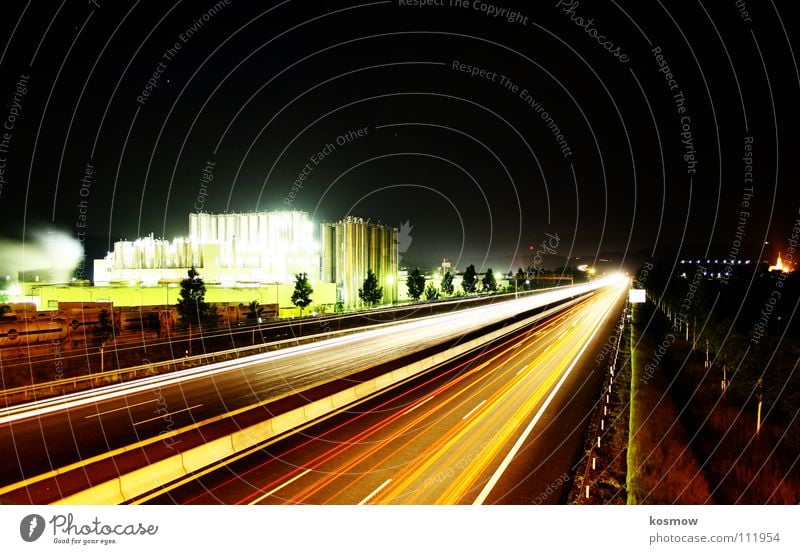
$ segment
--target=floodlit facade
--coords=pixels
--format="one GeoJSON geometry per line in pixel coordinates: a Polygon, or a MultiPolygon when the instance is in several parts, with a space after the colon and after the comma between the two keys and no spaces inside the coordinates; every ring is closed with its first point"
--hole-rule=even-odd
{"type": "Polygon", "coordinates": [[[356,217],[349,216],[339,222],[321,224],[322,262],[321,280],[336,283],[338,300],[348,306],[354,307],[363,305],[358,296],[358,290],[363,286],[368,270],[372,270],[383,290],[382,303],[393,303],[398,301],[398,229],[375,223],[356,217]]]}
{"type": "Polygon", "coordinates": [[[314,225],[305,211],[276,211],[238,214],[191,213],[189,217],[189,236],[168,241],[151,236],[131,241],[118,241],[104,259],[94,261],[94,283],[101,286],[117,283],[141,284],[148,286],[183,279],[189,267],[195,267],[206,282],[230,286],[240,283],[292,283],[296,273],[307,273],[312,280],[318,280],[320,272],[319,246],[314,239],[314,225]]]}

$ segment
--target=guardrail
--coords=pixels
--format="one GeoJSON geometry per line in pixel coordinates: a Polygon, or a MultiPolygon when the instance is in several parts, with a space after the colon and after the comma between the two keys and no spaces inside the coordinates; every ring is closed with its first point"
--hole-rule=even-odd
{"type": "Polygon", "coordinates": [[[339,336],[356,333],[387,326],[394,323],[384,323],[299,337],[203,354],[157,362],[149,362],[137,366],[62,379],[7,389],[2,394],[7,408],[12,408],[15,404],[32,400],[40,400],[109,385],[133,381],[141,378],[178,371],[207,364],[250,356],[339,336]]]}
{"type": "MultiPolygon", "coordinates": [[[[56,397],[76,392],[127,382],[146,377],[179,371],[197,366],[260,354],[292,346],[296,346],[333,337],[346,335],[396,324],[403,320],[393,320],[383,323],[376,323],[366,326],[329,330],[322,333],[295,337],[260,344],[250,345],[174,359],[151,362],[125,368],[64,378],[6,389],[0,395],[6,408],[25,402],[56,397]]],[[[341,315],[329,315],[307,320],[298,320],[289,325],[326,326],[326,322],[334,320],[356,319],[372,315],[385,317],[398,312],[428,309],[434,314],[434,309],[440,309],[450,304],[479,304],[510,301],[517,297],[514,293],[500,293],[418,303],[372,311],[364,311],[341,315]]],[[[520,292],[519,297],[534,295],[580,285],[567,285],[520,292]]],[[[250,328],[242,328],[241,332],[248,333],[260,331],[262,327],[254,326],[250,328]]],[[[263,326],[264,330],[275,328],[276,324],[272,322],[263,326]]],[[[181,335],[178,339],[183,340],[189,337],[181,335]]]]}

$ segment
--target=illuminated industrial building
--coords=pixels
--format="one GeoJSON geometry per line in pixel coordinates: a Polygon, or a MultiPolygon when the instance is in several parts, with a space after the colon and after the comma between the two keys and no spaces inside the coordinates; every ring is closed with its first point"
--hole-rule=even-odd
{"type": "Polygon", "coordinates": [[[305,211],[276,211],[272,212],[216,214],[206,213],[192,213],[189,217],[189,236],[168,241],[151,236],[131,241],[126,240],[115,242],[113,250],[104,259],[94,261],[94,284],[98,286],[117,284],[139,284],[150,286],[182,279],[190,267],[195,267],[207,283],[217,283],[227,287],[242,284],[292,283],[296,273],[305,273],[313,280],[318,279],[320,264],[318,244],[314,240],[314,225],[305,211]]]}
{"type": "Polygon", "coordinates": [[[398,301],[398,249],[397,236],[399,231],[395,228],[370,222],[360,218],[349,216],[338,222],[321,224],[322,262],[322,281],[336,283],[338,300],[348,306],[359,306],[363,304],[358,296],[358,290],[363,286],[368,270],[372,270],[383,290],[382,303],[393,303],[398,301]]]}

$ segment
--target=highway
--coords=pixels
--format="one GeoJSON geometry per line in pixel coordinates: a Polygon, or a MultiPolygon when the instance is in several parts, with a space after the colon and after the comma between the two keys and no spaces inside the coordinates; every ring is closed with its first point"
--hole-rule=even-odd
{"type": "Polygon", "coordinates": [[[624,286],[607,289],[554,316],[467,359],[455,361],[354,408],[349,409],[250,454],[185,479],[162,491],[140,499],[141,503],[164,504],[466,504],[531,502],[531,490],[544,489],[557,477],[570,470],[577,452],[582,449],[583,432],[591,404],[575,402],[577,392],[596,400],[598,377],[594,361],[580,356],[604,325],[613,324],[622,305],[624,286]],[[525,484],[526,491],[515,490],[533,470],[550,465],[538,477],[539,485],[525,484]],[[532,439],[547,432],[551,443],[530,448],[532,439]],[[553,457],[553,452],[569,438],[576,447],[553,457]]]}
{"type": "Polygon", "coordinates": [[[599,281],[592,284],[551,291],[512,301],[423,318],[361,333],[201,367],[174,374],[154,376],[127,383],[12,407],[0,411],[0,446],[6,455],[0,460],[0,494],[14,483],[84,460],[101,458],[137,442],[165,438],[315,387],[443,343],[454,343],[467,334],[563,298],[579,295],[608,284],[599,281]]]}

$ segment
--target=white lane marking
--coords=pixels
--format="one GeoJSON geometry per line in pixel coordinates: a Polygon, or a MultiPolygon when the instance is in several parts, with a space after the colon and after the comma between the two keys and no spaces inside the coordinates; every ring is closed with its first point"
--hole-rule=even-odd
{"type": "Polygon", "coordinates": [[[473,505],[482,505],[523,444],[566,379],[596,335],[611,310],[616,304],[616,296],[606,310],[588,340],[585,341],[582,348],[551,392],[545,401],[514,445],[473,503],[473,505]]]}
{"type": "Polygon", "coordinates": [[[464,416],[463,415],[462,420],[466,419],[471,415],[487,401],[484,399],[464,416]]]}
{"type": "Polygon", "coordinates": [[[134,423],[134,426],[140,425],[148,422],[164,418],[165,416],[169,416],[194,409],[199,407],[203,405],[202,403],[184,409],[178,410],[174,412],[168,412],[152,418],[134,423]]]}
{"type": "Polygon", "coordinates": [[[291,365],[283,365],[281,366],[273,367],[269,369],[255,373],[255,375],[260,375],[268,373],[271,373],[275,371],[292,367],[291,365]]]}
{"type": "Polygon", "coordinates": [[[368,502],[375,496],[390,483],[394,479],[388,479],[378,487],[371,493],[361,501],[357,505],[364,505],[368,502]]]}
{"type": "Polygon", "coordinates": [[[406,411],[405,414],[407,414],[411,412],[429,401],[433,399],[435,395],[433,395],[429,397],[413,406],[406,411]]]}
{"type": "Polygon", "coordinates": [[[515,375],[518,375],[524,371],[528,368],[528,364],[524,365],[515,375]]]}
{"type": "Polygon", "coordinates": [[[291,479],[278,486],[267,492],[255,500],[249,503],[249,505],[253,505],[261,501],[301,478],[313,470],[308,469],[303,472],[297,475],[291,479]]]}
{"type": "Polygon", "coordinates": [[[131,408],[137,406],[157,401],[159,399],[155,398],[153,399],[133,404],[129,404],[125,406],[111,410],[108,410],[103,412],[99,412],[95,414],[91,414],[84,417],[87,419],[95,417],[99,417],[103,415],[131,408]]]}

